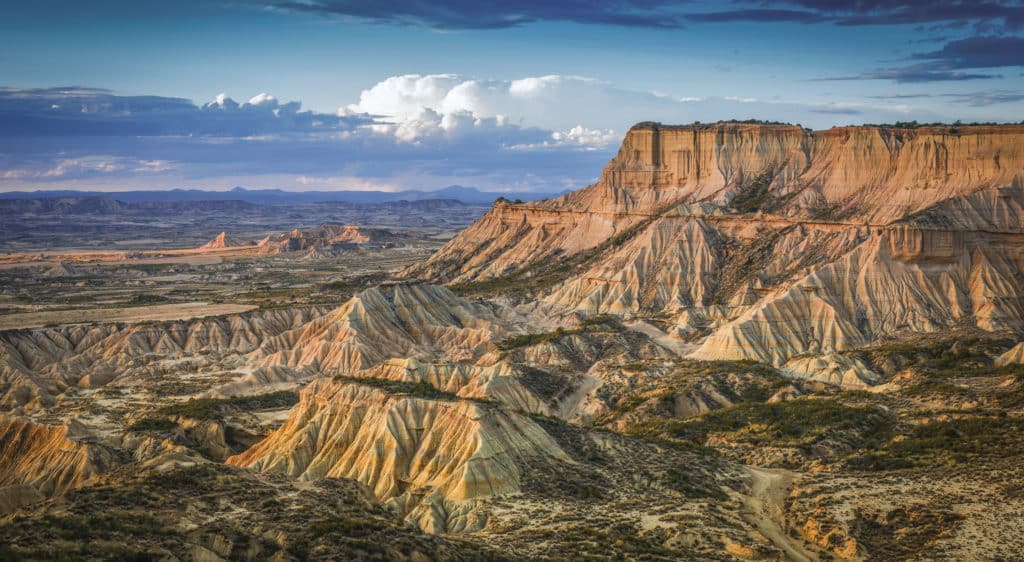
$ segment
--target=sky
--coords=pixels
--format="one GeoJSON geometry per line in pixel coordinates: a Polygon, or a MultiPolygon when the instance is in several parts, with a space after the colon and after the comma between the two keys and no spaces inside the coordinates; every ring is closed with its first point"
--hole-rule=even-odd
{"type": "Polygon", "coordinates": [[[1024,119],[1024,1],[877,0],[590,0],[450,1],[398,0],[179,0],[172,2],[0,0],[0,191],[68,189],[108,190],[192,188],[219,190],[237,186],[291,190],[434,189],[456,184],[488,190],[552,192],[592,183],[631,125],[642,120],[675,123],[753,118],[798,123],[811,128],[914,120],[1019,122],[1024,119]]]}

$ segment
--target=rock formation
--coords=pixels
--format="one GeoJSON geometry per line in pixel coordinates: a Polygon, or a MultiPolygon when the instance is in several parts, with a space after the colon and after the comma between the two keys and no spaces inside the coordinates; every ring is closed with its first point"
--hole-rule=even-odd
{"type": "Polygon", "coordinates": [[[260,349],[264,365],[312,369],[317,371],[348,372],[368,368],[390,358],[431,357],[446,361],[475,361],[494,350],[494,340],[514,330],[515,317],[510,312],[493,305],[461,299],[444,287],[422,284],[396,284],[366,290],[357,294],[347,303],[325,316],[267,341],[260,349]]]}
{"type": "Polygon", "coordinates": [[[33,495],[22,490],[28,488],[38,493],[37,497],[57,495],[79,486],[92,477],[116,465],[113,454],[102,446],[85,442],[76,436],[71,423],[61,426],[49,426],[0,415],[0,499],[12,507],[22,502],[20,498],[32,499],[33,495]],[[10,498],[16,494],[19,498],[10,498]]]}
{"type": "Polygon", "coordinates": [[[319,379],[302,392],[302,400],[283,427],[245,453],[228,459],[227,463],[308,480],[330,477],[354,478],[371,487],[379,498],[390,501],[400,512],[429,532],[480,529],[486,521],[476,510],[479,499],[518,491],[523,469],[531,459],[567,463],[572,462],[549,435],[527,417],[473,401],[425,399],[406,395],[389,395],[377,389],[356,383],[319,379]]]}
{"type": "Polygon", "coordinates": [[[1024,364],[1024,342],[1021,342],[997,358],[995,363],[999,366],[1003,366],[1017,364],[1024,364]]]}
{"type": "Polygon", "coordinates": [[[284,332],[306,324],[326,311],[317,307],[267,310],[222,317],[203,318],[186,321],[132,324],[69,325],[57,327],[0,332],[0,404],[7,408],[48,404],[59,394],[70,388],[98,388],[117,380],[124,381],[151,376],[167,360],[177,361],[211,355],[241,355],[258,349],[260,345],[284,332]]]}
{"type": "MultiPolygon", "coordinates": [[[[634,126],[596,184],[557,199],[517,205],[502,202],[426,262],[405,272],[407,276],[469,284],[505,276],[511,285],[558,269],[548,264],[563,264],[563,279],[542,287],[536,296],[565,310],[633,316],[671,314],[676,338],[701,344],[692,356],[705,359],[752,359],[780,365],[799,355],[823,355],[852,348],[905,331],[932,331],[966,323],[988,330],[1024,328],[1024,255],[1018,250],[1024,242],[1024,126],[898,129],[857,126],[814,132],[791,126],[731,124],[678,127],[647,123],[634,126]]],[[[854,380],[834,373],[828,379],[854,380]]]]}
{"type": "Polygon", "coordinates": [[[312,229],[295,229],[285,234],[277,236],[268,236],[257,244],[258,253],[269,254],[275,254],[285,252],[326,252],[347,247],[353,247],[370,242],[370,238],[356,226],[323,225],[312,229]]]}
{"type": "Polygon", "coordinates": [[[197,248],[200,250],[207,250],[220,249],[250,245],[252,242],[240,242],[228,236],[226,232],[222,232],[205,244],[197,248]]]}

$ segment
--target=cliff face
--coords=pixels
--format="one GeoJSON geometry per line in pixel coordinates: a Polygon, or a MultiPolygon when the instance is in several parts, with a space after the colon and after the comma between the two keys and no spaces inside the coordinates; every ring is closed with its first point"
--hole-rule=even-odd
{"type": "Polygon", "coordinates": [[[514,279],[527,279],[551,269],[550,264],[567,263],[567,276],[536,296],[562,309],[623,315],[672,314],[675,336],[698,345],[695,357],[707,359],[753,359],[784,365],[795,355],[830,354],[903,331],[931,331],[965,323],[989,330],[1024,327],[1024,221],[1024,126],[898,129],[860,127],[814,132],[791,126],[728,124],[688,127],[641,124],[632,129],[596,184],[557,199],[522,205],[500,204],[423,265],[408,271],[406,275],[467,283],[515,273],[514,279]]]}
{"type": "MultiPolygon", "coordinates": [[[[586,250],[677,204],[705,202],[731,206],[734,213],[766,212],[791,219],[885,225],[952,199],[967,197],[982,190],[1009,187],[1024,169],[1024,126],[899,129],[857,127],[810,132],[794,126],[727,124],[686,127],[640,124],[628,132],[617,155],[609,162],[597,184],[554,200],[517,205],[501,203],[422,266],[413,268],[407,275],[440,280],[468,281],[502,275],[555,254],[571,254],[586,250]]],[[[958,215],[972,227],[978,217],[958,215]]]]}
{"type": "Polygon", "coordinates": [[[24,495],[23,488],[27,488],[43,496],[57,495],[82,485],[85,481],[117,464],[113,454],[101,446],[90,444],[74,439],[68,426],[49,426],[0,415],[0,506],[10,503],[17,504],[8,495],[24,495]]]}
{"type": "Polygon", "coordinates": [[[1024,126],[902,129],[855,127],[813,132],[790,126],[728,124],[706,127],[668,127],[647,123],[633,128],[627,135],[617,156],[608,164],[596,188],[570,200],[579,209],[594,209],[597,202],[620,211],[651,212],[663,204],[681,200],[727,202],[745,191],[765,189],[767,197],[792,197],[787,201],[776,201],[776,209],[785,215],[807,217],[823,213],[869,223],[887,223],[949,198],[966,195],[985,188],[1009,185],[1024,167],[1024,126]],[[608,193],[623,192],[609,201],[608,193]]]}

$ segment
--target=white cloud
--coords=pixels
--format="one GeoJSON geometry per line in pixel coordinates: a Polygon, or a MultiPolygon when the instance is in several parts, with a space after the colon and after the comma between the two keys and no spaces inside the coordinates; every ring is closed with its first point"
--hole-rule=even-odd
{"type": "Polygon", "coordinates": [[[249,100],[247,105],[258,106],[264,106],[275,107],[279,104],[277,98],[267,93],[260,93],[249,100]]]}
{"type": "Polygon", "coordinates": [[[58,180],[63,178],[106,175],[129,171],[139,173],[159,173],[173,169],[171,162],[164,160],[140,160],[117,156],[107,155],[93,155],[73,158],[59,158],[46,168],[30,167],[13,168],[4,171],[1,177],[5,179],[37,179],[58,180]]]}
{"type": "Polygon", "coordinates": [[[515,145],[509,148],[517,150],[531,150],[551,148],[572,148],[590,151],[610,148],[620,142],[620,136],[610,129],[603,130],[586,128],[580,124],[566,131],[558,131],[551,133],[550,138],[538,143],[532,143],[515,145]]]}
{"type": "Polygon", "coordinates": [[[818,128],[840,122],[908,120],[933,121],[941,118],[901,104],[869,104],[840,100],[828,105],[779,100],[687,96],[685,92],[639,92],[581,76],[548,75],[505,80],[468,78],[452,74],[392,76],[364,90],[355,103],[344,105],[333,114],[301,110],[300,102],[283,103],[270,93],[260,93],[239,104],[224,92],[202,106],[185,99],[154,96],[122,96],[99,89],[0,89],[0,189],[51,187],[201,187],[232,186],[341,189],[426,188],[455,184],[528,191],[582,186],[593,180],[618,144],[624,131],[639,120],[672,123],[754,118],[798,122],[818,128]],[[49,136],[27,143],[22,140],[50,130],[49,136]]]}
{"type": "Polygon", "coordinates": [[[817,128],[826,128],[836,124],[905,120],[910,113],[920,120],[937,120],[942,117],[901,104],[880,103],[868,105],[841,100],[829,105],[809,103],[793,100],[765,100],[747,96],[695,97],[683,92],[646,92],[624,89],[596,79],[569,75],[551,75],[505,80],[467,78],[452,74],[406,75],[390,77],[363,91],[358,102],[345,107],[339,113],[369,113],[397,123],[422,119],[421,110],[428,109],[442,116],[465,111],[478,118],[502,118],[507,123],[567,133],[579,125],[586,129],[622,133],[635,122],[648,121],[679,123],[754,118],[798,123],[817,128]],[[846,111],[829,111],[829,108],[842,108],[846,111]]]}

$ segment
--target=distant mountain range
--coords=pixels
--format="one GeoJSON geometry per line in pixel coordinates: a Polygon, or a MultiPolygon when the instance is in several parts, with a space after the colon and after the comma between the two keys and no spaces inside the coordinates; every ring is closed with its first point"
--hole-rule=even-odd
{"type": "Polygon", "coordinates": [[[25,191],[0,193],[0,199],[48,199],[72,197],[104,197],[127,203],[156,202],[215,201],[231,200],[260,204],[288,204],[334,202],[369,204],[399,201],[417,201],[433,199],[454,199],[467,204],[490,204],[500,197],[510,199],[535,200],[556,197],[562,193],[548,193],[484,192],[472,187],[451,186],[435,191],[411,190],[394,192],[374,191],[310,191],[294,192],[275,189],[253,190],[237,187],[229,191],[211,191],[195,189],[180,189],[157,191],[142,190],[117,192],[68,190],[52,191],[25,191]]]}

